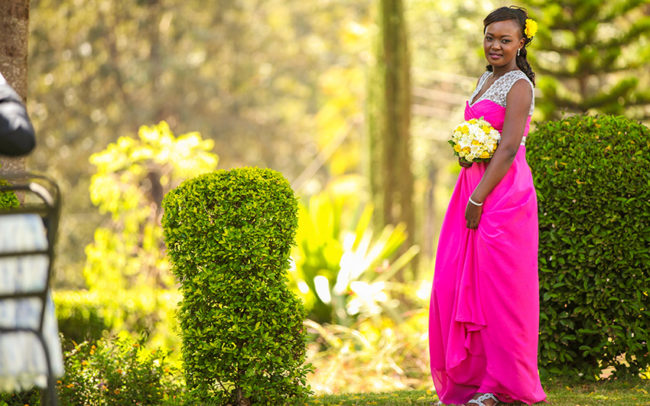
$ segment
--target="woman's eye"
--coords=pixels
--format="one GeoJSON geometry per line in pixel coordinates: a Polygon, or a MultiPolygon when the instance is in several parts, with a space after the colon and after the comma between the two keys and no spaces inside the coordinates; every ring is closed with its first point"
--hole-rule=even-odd
{"type": "Polygon", "coordinates": [[[508,43],[511,41],[509,40],[503,40],[503,43],[508,43]]]}

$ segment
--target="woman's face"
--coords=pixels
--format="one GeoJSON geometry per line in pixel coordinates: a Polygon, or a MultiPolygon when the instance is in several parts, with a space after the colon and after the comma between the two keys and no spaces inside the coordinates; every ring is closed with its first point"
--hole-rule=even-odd
{"type": "Polygon", "coordinates": [[[512,67],[516,66],[516,56],[518,48],[522,48],[525,42],[522,36],[519,24],[514,20],[504,20],[495,22],[488,25],[485,30],[484,43],[484,52],[488,63],[494,67],[499,67],[512,65],[512,67]]]}

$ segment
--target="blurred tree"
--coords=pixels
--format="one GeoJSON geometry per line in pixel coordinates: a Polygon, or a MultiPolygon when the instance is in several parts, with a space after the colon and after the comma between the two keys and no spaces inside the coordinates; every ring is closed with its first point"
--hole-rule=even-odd
{"type": "MultiPolygon", "coordinates": [[[[30,64],[30,111],[44,148],[37,149],[31,161],[36,168],[52,174],[60,182],[65,196],[60,253],[57,269],[70,268],[69,272],[56,272],[58,282],[81,287],[84,282],[79,271],[84,261],[82,247],[92,240],[94,229],[103,220],[92,207],[87,192],[93,169],[87,158],[121,136],[133,132],[143,123],[164,120],[177,132],[197,131],[215,142],[215,149],[221,151],[221,166],[225,168],[244,165],[270,167],[284,172],[291,180],[304,170],[327,142],[313,136],[318,133],[316,116],[323,100],[322,76],[329,68],[354,64],[353,55],[340,52],[341,33],[353,21],[362,20],[367,13],[367,1],[331,0],[316,4],[295,0],[251,0],[206,2],[198,0],[115,1],[109,0],[33,0],[32,5],[30,64]]],[[[330,175],[326,165],[311,176],[322,179],[330,175]]]]}
{"type": "Polygon", "coordinates": [[[451,154],[447,141],[450,129],[463,119],[463,111],[466,99],[473,90],[480,75],[485,69],[486,62],[482,47],[483,28],[482,21],[487,14],[498,6],[504,5],[504,1],[489,0],[474,2],[458,0],[445,1],[421,0],[407,0],[405,4],[406,17],[409,24],[409,44],[412,51],[412,110],[411,133],[413,164],[417,240],[421,248],[419,269],[424,273],[420,278],[429,278],[439,232],[450,194],[457,177],[459,167],[451,154]]]}
{"type": "Polygon", "coordinates": [[[175,137],[166,122],[162,122],[154,127],[141,126],[137,138],[121,137],[102,151],[91,156],[90,161],[98,170],[91,178],[90,193],[92,201],[104,213],[110,213],[111,221],[105,226],[96,229],[93,242],[86,247],[87,260],[84,270],[84,277],[89,288],[101,291],[111,286],[111,291],[118,289],[128,289],[140,286],[153,286],[168,289],[175,284],[169,272],[160,222],[162,197],[184,180],[216,169],[218,158],[211,151],[215,142],[211,140],[203,140],[199,133],[189,133],[175,137]]]}
{"type": "MultiPolygon", "coordinates": [[[[196,131],[215,142],[222,168],[247,165],[270,167],[283,172],[307,197],[319,192],[333,177],[359,172],[365,148],[364,141],[365,74],[372,58],[370,45],[377,21],[369,16],[376,7],[376,0],[325,0],[314,2],[295,0],[182,1],[178,0],[135,1],[117,0],[35,0],[31,1],[30,30],[29,111],[39,135],[39,147],[28,160],[31,167],[48,173],[58,181],[65,197],[55,276],[58,287],[81,287],[85,284],[81,271],[86,261],[83,248],[92,241],[95,229],[109,218],[96,211],[87,194],[94,168],[87,159],[122,135],[134,133],[141,124],[165,120],[176,133],[196,131]]],[[[418,177],[416,204],[437,183],[429,167],[443,168],[436,217],[444,204],[446,189],[453,179],[446,167],[447,144],[442,140],[456,120],[462,118],[462,103],[455,100],[471,92],[477,73],[484,65],[480,48],[480,20],[493,6],[492,2],[404,0],[409,22],[413,22],[414,76],[418,102],[413,132],[415,160],[413,167],[418,177]]],[[[430,216],[415,222],[422,227],[430,216]]],[[[435,227],[427,231],[430,241],[435,232],[435,227]]]]}
{"type": "MultiPolygon", "coordinates": [[[[336,57],[330,66],[324,66],[318,78],[317,99],[318,110],[315,115],[315,132],[314,137],[319,150],[318,154],[292,183],[294,190],[301,194],[312,195],[319,192],[331,179],[349,174],[358,174],[362,166],[361,161],[363,148],[365,87],[365,76],[370,57],[369,51],[371,26],[370,13],[372,0],[363,0],[347,6],[348,12],[337,12],[338,20],[335,25],[331,25],[332,34],[337,34],[324,43],[329,49],[336,50],[336,57]]],[[[366,199],[366,189],[363,181],[357,192],[366,199]]]]}
{"type": "MultiPolygon", "coordinates": [[[[30,0],[3,0],[0,4],[0,55],[0,71],[7,81],[16,91],[22,99],[26,101],[27,91],[27,66],[30,0]]],[[[0,164],[3,171],[12,171],[24,169],[24,159],[1,157],[0,164]]]]}
{"type": "Polygon", "coordinates": [[[414,182],[411,166],[410,133],[411,100],[410,59],[407,36],[407,30],[402,0],[379,0],[378,5],[378,30],[375,59],[368,90],[368,117],[370,184],[374,202],[377,208],[380,225],[404,223],[407,231],[407,247],[413,246],[415,234],[415,218],[413,204],[413,186],[414,182]]]}
{"type": "Polygon", "coordinates": [[[533,43],[537,49],[530,58],[539,77],[538,86],[543,94],[538,106],[546,118],[558,118],[564,111],[574,113],[597,112],[609,114],[620,114],[637,119],[650,119],[650,77],[647,68],[650,58],[650,0],[617,0],[605,2],[601,0],[564,0],[553,2],[538,0],[525,0],[531,7],[531,15],[539,21],[539,31],[533,43]]]}

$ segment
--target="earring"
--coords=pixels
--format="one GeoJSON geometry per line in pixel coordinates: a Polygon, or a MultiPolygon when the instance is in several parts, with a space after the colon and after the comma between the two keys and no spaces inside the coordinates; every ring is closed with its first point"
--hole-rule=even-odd
{"type": "Polygon", "coordinates": [[[520,55],[521,48],[519,48],[517,52],[517,56],[521,56],[520,55]]]}

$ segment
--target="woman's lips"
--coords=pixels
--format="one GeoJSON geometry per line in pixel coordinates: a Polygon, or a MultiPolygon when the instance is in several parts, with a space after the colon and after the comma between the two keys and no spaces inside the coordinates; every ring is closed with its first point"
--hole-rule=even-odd
{"type": "Polygon", "coordinates": [[[501,57],[502,55],[500,54],[490,53],[489,56],[491,59],[497,59],[501,57]]]}

